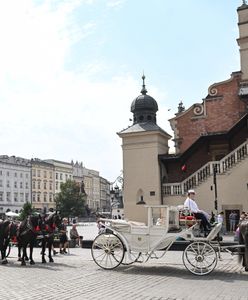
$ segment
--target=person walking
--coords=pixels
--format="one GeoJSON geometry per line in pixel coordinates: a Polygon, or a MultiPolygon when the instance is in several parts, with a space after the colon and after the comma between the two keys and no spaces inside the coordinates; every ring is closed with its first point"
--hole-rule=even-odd
{"type": "Polygon", "coordinates": [[[237,217],[237,213],[235,211],[231,211],[231,213],[229,215],[229,219],[230,231],[235,232],[236,228],[237,217]]]}
{"type": "Polygon", "coordinates": [[[60,227],[60,254],[65,254],[67,253],[66,249],[68,246],[67,228],[68,223],[67,218],[63,218],[62,223],[60,227]]]}
{"type": "Polygon", "coordinates": [[[195,197],[195,191],[192,189],[188,191],[188,196],[185,201],[184,203],[184,207],[187,209],[194,215],[196,219],[200,219],[202,227],[203,227],[205,236],[207,235],[207,231],[208,233],[211,229],[211,225],[207,218],[207,213],[202,210],[199,209],[197,204],[194,199],[195,197]]]}

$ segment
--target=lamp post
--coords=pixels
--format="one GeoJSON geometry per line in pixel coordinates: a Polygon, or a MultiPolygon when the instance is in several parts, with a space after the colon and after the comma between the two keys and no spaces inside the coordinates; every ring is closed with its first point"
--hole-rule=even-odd
{"type": "Polygon", "coordinates": [[[218,213],[218,207],[217,192],[217,175],[216,177],[217,171],[217,166],[216,163],[213,167],[213,176],[214,192],[215,198],[214,202],[214,206],[217,213],[218,213]]]}

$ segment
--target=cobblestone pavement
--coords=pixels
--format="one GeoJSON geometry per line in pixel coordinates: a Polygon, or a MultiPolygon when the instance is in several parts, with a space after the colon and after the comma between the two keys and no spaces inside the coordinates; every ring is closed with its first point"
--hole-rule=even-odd
{"type": "Polygon", "coordinates": [[[58,299],[62,300],[67,299],[79,300],[86,299],[127,299],[166,300],[178,299],[190,300],[199,299],[204,300],[206,299],[211,300],[215,299],[222,300],[248,300],[248,295],[247,291],[248,285],[248,275],[237,262],[237,257],[224,253],[222,256],[223,260],[218,262],[216,269],[210,274],[206,276],[196,276],[190,273],[185,268],[182,261],[182,252],[178,251],[170,251],[162,258],[158,260],[153,259],[143,264],[135,264],[127,266],[120,266],[116,269],[111,271],[107,271],[100,268],[95,264],[91,257],[90,249],[84,249],[78,248],[70,249],[70,253],[65,255],[56,255],[53,263],[41,264],[40,252],[39,248],[34,249],[34,256],[36,264],[32,266],[28,264],[24,267],[20,265],[16,258],[17,248],[12,248],[8,265],[0,265],[0,299],[10,300],[27,300],[32,299],[43,300],[58,299]]]}

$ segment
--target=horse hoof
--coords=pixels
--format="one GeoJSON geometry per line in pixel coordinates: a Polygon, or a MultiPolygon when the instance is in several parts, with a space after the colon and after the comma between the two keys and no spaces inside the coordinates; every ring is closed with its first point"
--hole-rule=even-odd
{"type": "Polygon", "coordinates": [[[245,267],[245,271],[248,272],[248,267],[245,267]]]}
{"type": "Polygon", "coordinates": [[[22,261],[22,258],[20,256],[17,261],[22,261]]]}
{"type": "Polygon", "coordinates": [[[45,258],[43,261],[42,259],[42,263],[46,263],[46,262],[45,258]]]}
{"type": "Polygon", "coordinates": [[[28,261],[30,259],[27,257],[25,257],[25,261],[28,261]]]}
{"type": "Polygon", "coordinates": [[[30,262],[30,265],[34,265],[35,263],[32,259],[30,262]]]}
{"type": "Polygon", "coordinates": [[[7,260],[3,260],[2,263],[2,265],[8,264],[8,261],[7,260]]]}
{"type": "Polygon", "coordinates": [[[55,261],[51,258],[50,257],[49,262],[53,263],[55,261]]]}
{"type": "Polygon", "coordinates": [[[26,262],[24,261],[22,261],[21,266],[26,266],[26,262]]]}

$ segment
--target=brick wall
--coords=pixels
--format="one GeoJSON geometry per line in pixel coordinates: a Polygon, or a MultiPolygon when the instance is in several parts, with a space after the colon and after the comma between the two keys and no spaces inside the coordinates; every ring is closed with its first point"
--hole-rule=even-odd
{"type": "Polygon", "coordinates": [[[201,106],[202,113],[196,113],[197,104],[192,105],[189,109],[178,115],[174,119],[176,122],[176,128],[177,134],[176,139],[180,140],[179,148],[179,152],[182,153],[187,149],[202,135],[206,135],[212,133],[226,132],[238,121],[245,110],[245,103],[238,97],[239,83],[241,79],[240,73],[233,73],[231,79],[224,82],[215,84],[210,87],[208,96],[204,99],[203,103],[197,106],[201,106]]]}

